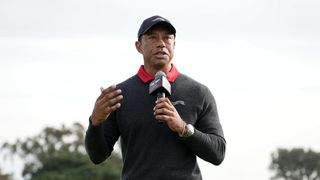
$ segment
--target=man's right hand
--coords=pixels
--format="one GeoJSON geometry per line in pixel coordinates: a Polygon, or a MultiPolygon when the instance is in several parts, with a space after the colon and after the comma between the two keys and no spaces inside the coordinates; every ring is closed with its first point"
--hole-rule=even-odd
{"type": "Polygon", "coordinates": [[[93,126],[97,126],[101,124],[105,121],[112,111],[116,110],[116,109],[120,108],[121,105],[120,102],[123,98],[123,96],[121,94],[121,90],[116,88],[115,84],[107,88],[100,87],[101,92],[100,96],[97,98],[91,117],[91,121],[93,126]]]}

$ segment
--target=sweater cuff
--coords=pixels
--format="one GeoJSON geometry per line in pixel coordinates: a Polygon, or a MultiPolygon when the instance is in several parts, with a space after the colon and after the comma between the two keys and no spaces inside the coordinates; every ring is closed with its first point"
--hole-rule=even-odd
{"type": "Polygon", "coordinates": [[[103,128],[102,124],[101,124],[97,126],[93,126],[91,119],[91,115],[89,118],[89,126],[87,132],[88,133],[93,135],[94,134],[99,134],[103,132],[103,128]]]}

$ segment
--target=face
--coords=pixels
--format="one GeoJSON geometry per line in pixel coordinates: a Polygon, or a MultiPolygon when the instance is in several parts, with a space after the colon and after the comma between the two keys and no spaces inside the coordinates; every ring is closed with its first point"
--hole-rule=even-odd
{"type": "Polygon", "coordinates": [[[144,61],[144,65],[147,71],[156,72],[159,70],[169,71],[171,67],[171,63],[170,63],[172,59],[174,54],[175,42],[175,36],[169,31],[164,27],[160,25],[156,25],[149,30],[144,34],[141,37],[136,43],[136,47],[138,51],[139,52],[143,55],[144,61]]]}

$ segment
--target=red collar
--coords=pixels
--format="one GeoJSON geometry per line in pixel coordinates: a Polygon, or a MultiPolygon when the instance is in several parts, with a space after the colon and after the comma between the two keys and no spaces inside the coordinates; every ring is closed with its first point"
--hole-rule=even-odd
{"type": "MultiPolygon", "coordinates": [[[[140,70],[139,68],[138,74],[139,78],[145,83],[152,81],[154,78],[154,77],[147,73],[144,68],[144,65],[141,65],[140,70]]],[[[175,66],[172,63],[172,67],[168,74],[167,72],[167,77],[166,77],[168,81],[172,83],[173,82],[174,82],[179,74],[179,73],[175,66]]]]}

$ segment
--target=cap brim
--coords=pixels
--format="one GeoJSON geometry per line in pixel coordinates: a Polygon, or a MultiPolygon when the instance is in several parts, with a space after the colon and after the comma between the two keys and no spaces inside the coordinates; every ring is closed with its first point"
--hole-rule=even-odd
{"type": "Polygon", "coordinates": [[[175,35],[176,34],[176,30],[172,24],[168,22],[164,21],[160,21],[162,22],[156,22],[150,25],[149,26],[149,27],[144,30],[144,31],[139,34],[139,37],[142,37],[140,36],[146,33],[155,26],[157,25],[161,25],[165,27],[171,32],[175,35]]]}

